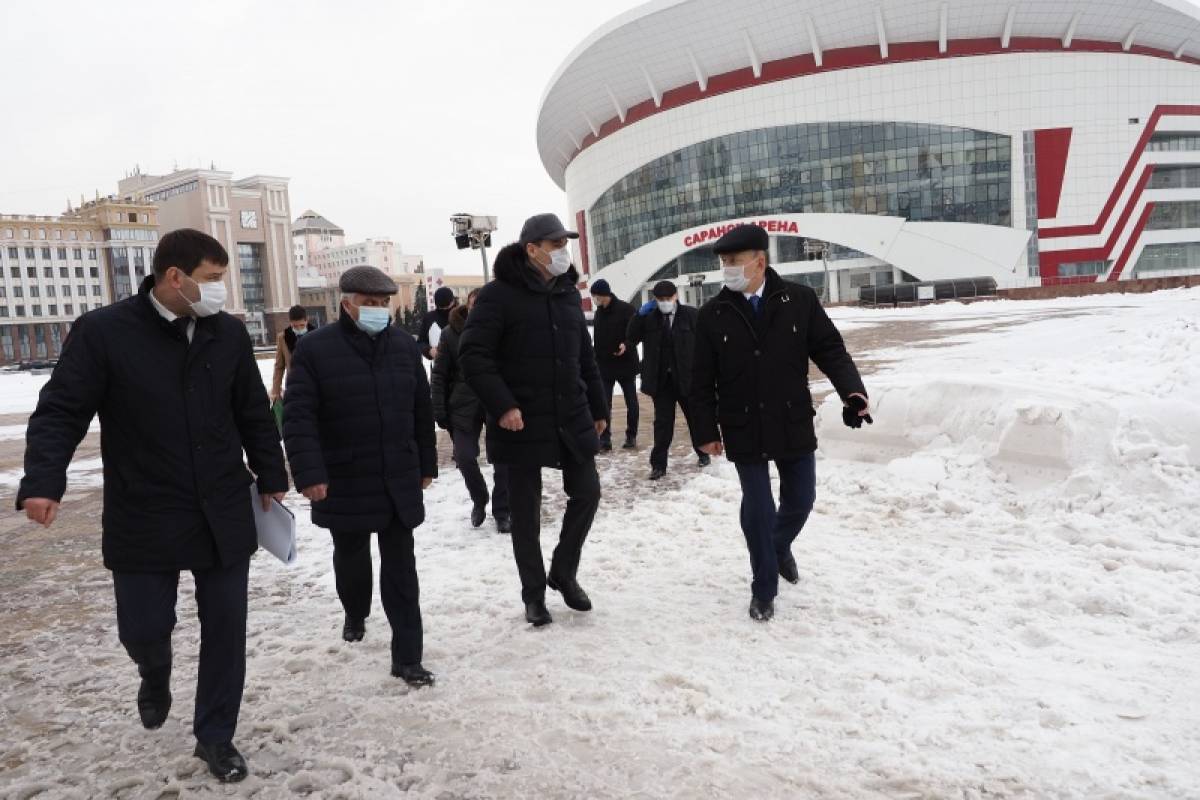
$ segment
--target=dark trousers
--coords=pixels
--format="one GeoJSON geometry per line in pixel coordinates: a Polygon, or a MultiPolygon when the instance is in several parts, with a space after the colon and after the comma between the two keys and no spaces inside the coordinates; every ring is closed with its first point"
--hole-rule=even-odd
{"type": "MultiPolygon", "coordinates": [[[[419,586],[415,560],[413,532],[394,517],[387,527],[377,533],[381,561],[380,576],[380,592],[384,611],[392,629],[391,654],[395,664],[416,664],[422,660],[423,631],[419,600],[419,586]]],[[[372,603],[373,581],[369,531],[331,531],[334,546],[333,559],[336,589],[346,614],[356,620],[369,617],[372,603]]]]}
{"type": "MultiPolygon", "coordinates": [[[[666,469],[668,465],[668,456],[674,433],[676,420],[676,405],[682,410],[689,429],[689,439],[691,426],[690,407],[687,396],[680,394],[671,374],[667,373],[659,382],[653,401],[655,415],[653,428],[654,434],[654,443],[650,458],[651,467],[666,469]]],[[[700,451],[696,449],[697,456],[700,451]]]]}
{"type": "MultiPolygon", "coordinates": [[[[525,603],[544,598],[547,574],[544,567],[540,543],[542,484],[541,468],[521,465],[509,465],[509,489],[512,514],[512,541],[514,554],[522,586],[522,598],[525,603]]],[[[550,575],[557,579],[575,579],[578,570],[582,549],[599,506],[601,491],[594,458],[589,456],[581,463],[564,453],[562,470],[563,488],[568,498],[558,543],[551,560],[550,575]]]]}
{"type": "Polygon", "coordinates": [[[491,500],[493,517],[506,516],[510,514],[508,492],[508,465],[494,464],[494,487],[489,497],[488,488],[478,462],[480,451],[479,440],[483,425],[482,420],[473,431],[455,429],[451,431],[454,460],[474,504],[485,505],[491,500]]]}
{"type": "MultiPolygon", "coordinates": [[[[236,730],[244,686],[249,558],[232,565],[193,571],[201,639],[193,727],[198,742],[209,745],[232,741],[236,730]]],[[[171,660],[171,635],[177,621],[176,606],[179,572],[113,572],[119,637],[144,678],[152,681],[169,679],[171,660]]]]}
{"type": "Polygon", "coordinates": [[[779,561],[790,555],[790,547],[802,529],[813,507],[815,499],[815,455],[810,455],[791,461],[776,461],[780,478],[780,503],[777,510],[773,496],[768,462],[736,464],[743,493],[740,516],[741,524],[748,548],[753,576],[752,591],[755,598],[764,601],[773,600],[777,593],[779,561]]]}
{"type": "Polygon", "coordinates": [[[604,442],[611,442],[612,434],[612,416],[614,387],[619,385],[623,394],[627,408],[626,423],[626,438],[632,440],[637,438],[640,416],[640,411],[637,396],[636,376],[631,376],[618,378],[610,377],[602,377],[606,394],[608,414],[606,420],[608,424],[600,439],[604,442]]]}

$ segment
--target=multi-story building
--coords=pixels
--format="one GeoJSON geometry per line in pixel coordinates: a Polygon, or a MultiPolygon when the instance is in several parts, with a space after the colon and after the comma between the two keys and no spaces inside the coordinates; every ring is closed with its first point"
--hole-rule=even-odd
{"type": "Polygon", "coordinates": [[[242,319],[256,342],[267,343],[287,324],[287,311],[298,299],[298,291],[293,260],[293,244],[287,178],[258,175],[234,181],[232,172],[209,169],[188,169],[161,176],[136,174],[119,182],[119,194],[123,199],[152,203],[158,206],[159,227],[163,232],[186,227],[204,231],[220,241],[230,254],[228,311],[242,319]]]}
{"type": "Polygon", "coordinates": [[[151,268],[157,237],[157,212],[153,205],[117,201],[112,197],[87,203],[60,216],[0,215],[0,363],[57,358],[71,322],[81,314],[128,295],[151,268]]]}
{"type": "Polygon", "coordinates": [[[311,266],[313,255],[325,249],[340,247],[345,244],[345,231],[311,209],[305,211],[292,224],[294,268],[300,273],[311,266]]]}
{"type": "Polygon", "coordinates": [[[309,265],[329,281],[330,285],[335,285],[343,272],[347,269],[357,266],[372,266],[390,275],[394,276],[402,273],[401,263],[398,258],[400,250],[391,239],[368,239],[364,241],[322,249],[309,254],[309,265]]]}

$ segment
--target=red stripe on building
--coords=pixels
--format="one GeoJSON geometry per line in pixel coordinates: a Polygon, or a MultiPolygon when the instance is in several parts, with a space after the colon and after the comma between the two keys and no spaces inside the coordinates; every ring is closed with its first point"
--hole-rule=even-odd
{"type": "Polygon", "coordinates": [[[1038,130],[1034,132],[1038,203],[1038,219],[1051,219],[1057,217],[1073,129],[1068,128],[1038,130]]]}
{"type": "Polygon", "coordinates": [[[1147,225],[1155,204],[1147,203],[1126,245],[1108,277],[1108,281],[1118,281],[1141,237],[1147,225]]]}

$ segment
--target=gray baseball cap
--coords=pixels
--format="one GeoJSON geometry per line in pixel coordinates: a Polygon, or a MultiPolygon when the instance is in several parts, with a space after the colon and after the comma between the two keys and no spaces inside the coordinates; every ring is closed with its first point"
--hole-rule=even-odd
{"type": "Polygon", "coordinates": [[[521,231],[519,243],[523,245],[533,242],[544,241],[552,241],[562,239],[578,239],[580,233],[566,230],[561,221],[555,214],[546,213],[533,216],[526,220],[521,231]]]}

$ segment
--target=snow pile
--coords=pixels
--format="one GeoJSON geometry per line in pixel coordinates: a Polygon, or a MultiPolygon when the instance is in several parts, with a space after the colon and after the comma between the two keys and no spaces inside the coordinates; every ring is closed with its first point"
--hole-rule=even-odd
{"type": "MultiPolygon", "coordinates": [[[[389,676],[386,624],[377,601],[364,643],[343,644],[327,533],[310,526],[304,500],[290,496],[301,522],[299,562],[290,570],[261,554],[253,563],[247,692],[238,739],[253,775],[238,787],[215,787],[189,752],[197,634],[190,580],[181,581],[174,710],[162,731],[141,731],[133,704],[138,679],[115,638],[110,580],[98,564],[97,543],[24,528],[4,530],[15,589],[0,594],[0,680],[8,688],[0,706],[0,797],[628,797],[915,798],[1200,798],[1200,563],[1197,321],[1200,290],[1130,297],[832,313],[855,337],[912,325],[920,343],[863,353],[884,370],[865,379],[875,407],[875,426],[848,432],[833,401],[819,411],[818,505],[795,549],[802,583],[782,586],[772,624],[749,621],[749,562],[737,520],[740,493],[734,467],[721,459],[702,472],[679,440],[666,480],[647,482],[649,414],[644,415],[641,452],[617,451],[600,459],[604,498],[578,576],[597,605],[589,615],[569,612],[553,592],[548,599],[556,624],[534,632],[524,624],[509,541],[468,524],[469,499],[449,464],[427,495],[428,521],[416,534],[428,665],[438,673],[438,687],[413,693],[389,676]]],[[[543,545],[549,555],[563,505],[556,475],[547,471],[543,545]]],[[[75,502],[63,514],[96,512],[75,502]]]]}

